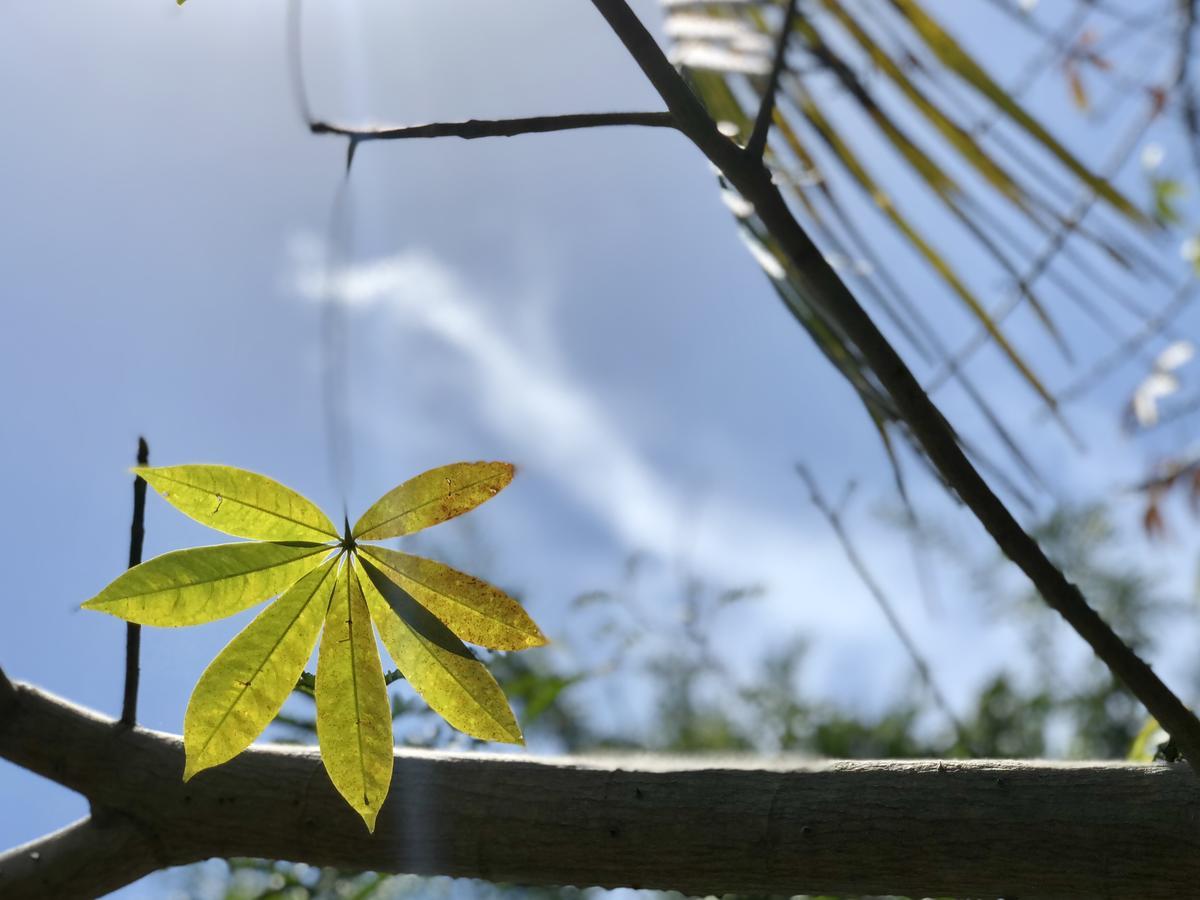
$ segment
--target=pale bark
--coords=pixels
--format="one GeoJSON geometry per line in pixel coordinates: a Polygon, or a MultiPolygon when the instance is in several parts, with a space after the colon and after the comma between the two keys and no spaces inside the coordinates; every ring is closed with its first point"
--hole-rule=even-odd
{"type": "Polygon", "coordinates": [[[372,837],[330,784],[314,748],[258,747],[183,784],[183,750],[178,736],[124,727],[20,683],[0,707],[0,756],[87,795],[97,818],[40,842],[43,864],[54,854],[54,869],[13,853],[0,857],[0,897],[92,896],[158,868],[215,857],[252,856],[371,870],[480,878],[502,882],[673,888],[690,894],[835,892],[987,897],[1189,896],[1200,882],[1200,786],[1186,767],[1156,765],[909,761],[828,763],[734,759],[544,758],[403,751],[396,754],[392,789],[372,837]]]}

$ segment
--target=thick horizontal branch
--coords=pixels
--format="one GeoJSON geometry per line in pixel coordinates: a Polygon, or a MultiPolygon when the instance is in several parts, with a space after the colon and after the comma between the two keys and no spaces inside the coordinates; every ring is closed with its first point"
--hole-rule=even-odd
{"type": "MultiPolygon", "coordinates": [[[[179,865],[210,857],[253,856],[369,870],[482,878],[499,882],[648,887],[690,893],[823,893],[1046,897],[1137,896],[1146,898],[1187,896],[1200,881],[1200,832],[1195,827],[1200,787],[1185,767],[1001,762],[786,762],[769,765],[745,759],[657,760],[652,758],[546,759],[408,751],[396,754],[392,788],[373,837],[331,786],[314,749],[256,748],[183,784],[183,751],[179,737],[127,728],[19,683],[14,700],[0,710],[0,756],[86,794],[105,816],[122,817],[152,839],[155,865],[179,865]]],[[[0,865],[0,892],[7,900],[47,896],[28,868],[0,865]]],[[[137,846],[128,856],[129,881],[145,873],[147,852],[137,846]]],[[[89,896],[85,885],[66,891],[60,884],[53,897],[89,896]]],[[[84,840],[90,825],[68,831],[84,840]]]]}
{"type": "Polygon", "coordinates": [[[674,117],[668,112],[614,112],[610,113],[590,113],[489,120],[472,119],[458,122],[445,122],[386,128],[357,128],[319,121],[310,123],[310,130],[315,134],[329,134],[347,137],[356,142],[451,137],[470,139],[490,137],[510,137],[518,135],[614,126],[675,127],[674,117]]]}

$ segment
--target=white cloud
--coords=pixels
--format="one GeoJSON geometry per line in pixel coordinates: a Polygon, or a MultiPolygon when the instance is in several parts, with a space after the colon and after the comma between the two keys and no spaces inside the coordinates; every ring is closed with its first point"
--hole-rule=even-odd
{"type": "Polygon", "coordinates": [[[492,428],[548,473],[558,478],[560,487],[610,527],[624,544],[664,556],[671,555],[681,508],[680,500],[655,474],[594,398],[571,379],[548,354],[517,343],[451,269],[426,250],[414,249],[345,269],[329,278],[316,262],[319,258],[310,245],[299,245],[298,287],[310,299],[331,298],[355,310],[381,309],[402,321],[406,329],[419,328],[458,351],[474,369],[479,412],[487,418],[492,428]]]}

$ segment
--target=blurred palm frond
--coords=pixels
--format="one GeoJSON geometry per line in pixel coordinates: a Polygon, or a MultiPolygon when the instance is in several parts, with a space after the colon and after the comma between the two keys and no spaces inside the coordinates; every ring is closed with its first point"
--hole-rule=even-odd
{"type": "MultiPolygon", "coordinates": [[[[1118,178],[1152,126],[1183,90],[1192,23],[1185,3],[1163,0],[1144,10],[1087,0],[1038,5],[1004,0],[971,5],[971,17],[993,22],[1006,43],[998,44],[1008,89],[952,29],[917,0],[799,0],[776,101],[766,159],[783,191],[832,264],[878,315],[932,392],[954,382],[1025,477],[1036,477],[1016,438],[970,375],[970,363],[981,348],[991,347],[1070,436],[1047,372],[1065,372],[1127,342],[1159,319],[1145,298],[1178,292],[1178,274],[1161,261],[1164,223],[1135,202],[1118,178]],[[1104,151],[1102,163],[1087,162],[1021,99],[1047,75],[1064,78],[1077,132],[1097,136],[1085,149],[1104,151]],[[1023,67],[1011,65],[1013,46],[1030,57],[1023,67]],[[1014,314],[1023,309],[1035,325],[1016,328],[1014,314]],[[1119,140],[1113,141],[1112,116],[1124,118],[1119,140]]],[[[662,0],[674,60],[726,134],[747,141],[767,86],[786,6],[779,0],[662,0]]],[[[749,204],[722,182],[723,197],[738,221],[743,237],[789,310],[858,392],[882,435],[899,426],[886,391],[854,347],[801,291],[800,282],[749,204]]]]}

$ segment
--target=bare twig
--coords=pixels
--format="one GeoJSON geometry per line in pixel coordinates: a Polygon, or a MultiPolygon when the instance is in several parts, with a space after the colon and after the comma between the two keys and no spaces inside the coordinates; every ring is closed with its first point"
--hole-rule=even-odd
{"type": "Polygon", "coordinates": [[[718,132],[714,122],[625,0],[591,0],[676,117],[679,127],[749,202],[795,268],[801,292],[854,345],[891,396],[898,413],[941,476],[971,510],[1006,555],[1021,568],[1049,605],[1058,612],[1174,738],[1193,767],[1200,772],[1200,721],[1137,654],[1104,621],[1004,505],[968,458],[953,430],[897,352],[885,338],[795,218],[766,169],[718,132]]]}
{"type": "MultiPolygon", "coordinates": [[[[127,631],[124,690],[121,723],[130,728],[135,724],[140,672],[140,648],[141,626],[129,622],[127,631]]],[[[139,474],[134,481],[134,502],[131,526],[128,566],[132,568],[141,563],[144,538],[144,520],[147,483],[139,474]]],[[[137,459],[138,466],[145,466],[148,462],[148,445],[143,437],[139,437],[137,459]]]]}
{"type": "Polygon", "coordinates": [[[473,119],[456,122],[444,122],[384,128],[358,128],[320,121],[310,122],[311,133],[344,136],[356,143],[381,140],[420,139],[451,137],[474,139],[489,137],[510,137],[520,135],[613,126],[675,127],[672,114],[665,112],[612,112],[608,113],[586,113],[528,117],[494,120],[473,119]]]}
{"type": "Polygon", "coordinates": [[[795,464],[796,472],[805,484],[813,504],[823,515],[837,538],[851,566],[879,608],[888,624],[909,656],[912,663],[935,705],[951,724],[959,744],[966,750],[970,750],[966,729],[935,680],[930,667],[887,596],[857,551],[843,524],[839,513],[826,500],[808,469],[802,464],[795,464]]]}
{"type": "Polygon", "coordinates": [[[752,133],[745,147],[746,155],[752,159],[761,161],[764,154],[775,106],[776,95],[782,75],[786,67],[786,60],[797,9],[797,0],[788,0],[777,41],[772,69],[762,97],[752,133]]]}

